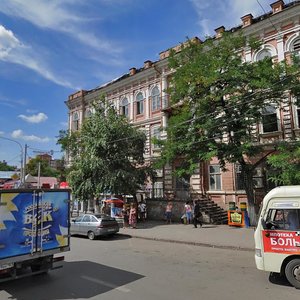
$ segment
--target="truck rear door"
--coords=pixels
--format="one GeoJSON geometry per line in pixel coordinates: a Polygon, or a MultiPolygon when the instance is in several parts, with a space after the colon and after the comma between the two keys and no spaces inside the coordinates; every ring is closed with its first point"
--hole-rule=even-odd
{"type": "Polygon", "coordinates": [[[45,191],[41,190],[36,191],[28,190],[2,190],[0,193],[0,259],[29,254],[45,251],[62,247],[69,247],[69,191],[65,190],[49,190],[45,191]]]}

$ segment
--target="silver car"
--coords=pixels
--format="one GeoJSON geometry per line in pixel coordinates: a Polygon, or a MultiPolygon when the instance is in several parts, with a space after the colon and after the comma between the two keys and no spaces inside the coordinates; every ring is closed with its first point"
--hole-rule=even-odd
{"type": "Polygon", "coordinates": [[[115,218],[109,216],[104,214],[84,214],[71,221],[71,225],[70,229],[71,235],[85,235],[91,240],[95,239],[95,237],[103,236],[112,235],[119,232],[119,226],[115,218]]]}

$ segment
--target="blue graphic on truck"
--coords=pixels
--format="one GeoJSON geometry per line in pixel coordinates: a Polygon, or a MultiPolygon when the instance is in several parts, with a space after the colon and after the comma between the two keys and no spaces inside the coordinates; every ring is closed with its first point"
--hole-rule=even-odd
{"type": "Polygon", "coordinates": [[[61,191],[49,191],[44,192],[26,192],[14,193],[8,192],[0,193],[0,259],[21,255],[50,250],[66,246],[68,246],[69,240],[69,226],[68,222],[69,218],[69,193],[61,191]]]}

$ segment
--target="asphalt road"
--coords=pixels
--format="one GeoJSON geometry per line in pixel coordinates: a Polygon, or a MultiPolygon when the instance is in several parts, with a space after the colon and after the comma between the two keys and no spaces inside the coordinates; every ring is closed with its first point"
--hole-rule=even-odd
{"type": "Polygon", "coordinates": [[[157,300],[221,299],[225,300],[240,299],[270,299],[275,300],[280,299],[299,300],[300,291],[293,288],[283,279],[273,278],[267,273],[256,270],[252,252],[211,248],[138,239],[124,237],[120,237],[91,241],[85,238],[77,237],[72,237],[71,242],[72,250],[66,254],[66,260],[62,269],[54,270],[47,275],[40,275],[0,284],[0,300],[12,299],[25,300],[87,299],[116,300],[116,299],[157,300]]]}

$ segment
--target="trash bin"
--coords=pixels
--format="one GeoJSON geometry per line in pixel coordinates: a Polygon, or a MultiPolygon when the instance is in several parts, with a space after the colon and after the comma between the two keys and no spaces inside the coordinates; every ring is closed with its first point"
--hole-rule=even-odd
{"type": "Polygon", "coordinates": [[[247,203],[245,202],[241,202],[240,205],[240,210],[242,211],[246,211],[247,209],[247,203]]]}
{"type": "Polygon", "coordinates": [[[229,202],[229,209],[227,210],[236,210],[236,203],[234,202],[229,202]]]}

